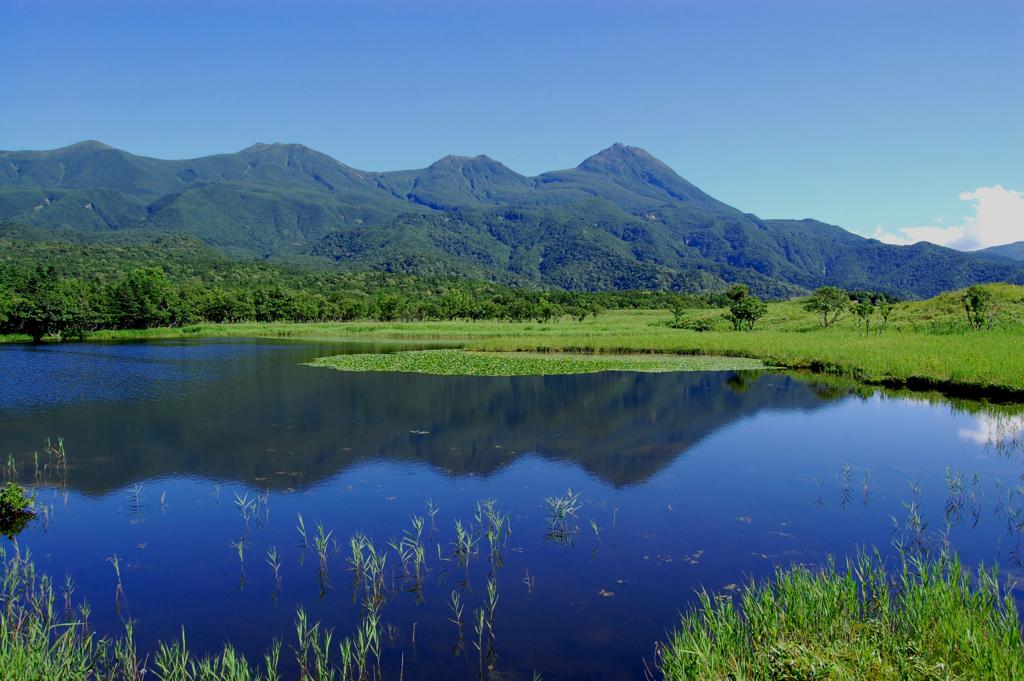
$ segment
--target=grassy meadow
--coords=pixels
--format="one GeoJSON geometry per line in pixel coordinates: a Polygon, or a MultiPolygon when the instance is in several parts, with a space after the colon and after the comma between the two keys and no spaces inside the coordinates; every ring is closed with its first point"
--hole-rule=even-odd
{"type": "Polygon", "coordinates": [[[680,321],[682,326],[703,326],[709,331],[673,328],[674,313],[657,310],[610,310],[582,321],[566,318],[549,322],[453,321],[394,322],[201,324],[190,327],[98,332],[91,338],[120,339],[192,337],[267,337],[318,340],[418,340],[455,343],[469,350],[499,352],[617,354],[653,353],[658,354],[729,356],[756,359],[769,366],[833,374],[867,383],[967,393],[972,395],[1017,398],[1024,393],[1024,286],[988,285],[999,311],[992,328],[976,331],[968,327],[959,292],[949,292],[928,300],[899,303],[881,334],[863,335],[848,312],[832,328],[822,328],[814,315],[804,310],[799,300],[769,303],[767,315],[758,321],[753,331],[732,331],[722,309],[684,309],[680,321]]]}

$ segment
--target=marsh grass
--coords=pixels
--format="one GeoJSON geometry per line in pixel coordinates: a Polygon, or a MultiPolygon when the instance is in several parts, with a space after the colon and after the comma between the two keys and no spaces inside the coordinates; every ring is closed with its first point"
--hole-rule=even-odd
{"type": "Polygon", "coordinates": [[[309,549],[310,545],[309,537],[305,525],[303,517],[301,514],[297,514],[297,524],[296,529],[300,539],[298,547],[304,552],[309,549]]]}
{"type": "Polygon", "coordinates": [[[488,559],[492,574],[504,565],[504,556],[503,552],[512,533],[511,524],[511,518],[508,514],[497,510],[497,502],[493,499],[485,499],[478,501],[474,517],[480,529],[480,534],[486,538],[488,543],[488,559]]]}
{"type": "Polygon", "coordinates": [[[313,543],[318,560],[317,577],[319,588],[319,599],[322,600],[330,589],[330,577],[328,569],[328,560],[330,543],[333,536],[333,530],[327,530],[319,520],[316,527],[316,532],[313,538],[313,543]]]}
{"type": "Polygon", "coordinates": [[[840,570],[831,562],[817,572],[802,567],[778,568],[773,581],[747,584],[737,601],[703,592],[696,608],[684,616],[680,627],[658,651],[659,668],[668,681],[726,679],[866,679],[884,681],[939,679],[1024,679],[1024,650],[1017,610],[1011,597],[1000,590],[997,570],[980,567],[973,579],[954,554],[943,553],[932,559],[904,557],[895,573],[888,572],[879,556],[863,554],[840,570]]]}
{"type": "Polygon", "coordinates": [[[245,551],[247,547],[247,541],[244,536],[236,541],[231,541],[230,546],[235,550],[239,560],[240,576],[239,583],[237,589],[240,591],[244,589],[246,575],[245,570],[245,551]]]}
{"type": "Polygon", "coordinates": [[[313,540],[321,571],[326,574],[327,570],[328,551],[331,538],[333,537],[333,530],[326,530],[322,523],[318,521],[316,528],[316,533],[313,540]]]}
{"type": "MultiPolygon", "coordinates": [[[[0,562],[3,568],[0,580],[0,679],[24,680],[137,681],[151,676],[162,681],[278,681],[286,676],[279,672],[282,648],[281,641],[274,641],[260,664],[252,664],[229,644],[213,656],[199,657],[189,651],[184,629],[179,640],[160,644],[152,655],[140,655],[135,644],[133,622],[127,618],[123,635],[116,638],[100,637],[90,631],[88,621],[90,610],[85,602],[76,609],[70,604],[71,586],[65,586],[64,608],[57,607],[58,595],[51,579],[37,572],[30,552],[23,552],[16,543],[11,554],[0,548],[0,562]]],[[[380,622],[372,612],[364,619],[354,637],[335,642],[333,631],[309,619],[300,608],[296,614],[294,660],[304,681],[356,681],[380,678],[380,622]],[[371,665],[370,657],[376,659],[376,666],[371,665]]],[[[121,592],[119,562],[115,556],[111,560],[115,567],[121,592]]]]}
{"type": "Polygon", "coordinates": [[[456,537],[453,543],[453,554],[460,564],[468,569],[469,563],[472,557],[476,555],[479,538],[475,533],[474,528],[465,526],[461,520],[455,520],[456,537]]]}
{"type": "Polygon", "coordinates": [[[254,520],[259,528],[261,520],[258,511],[258,500],[250,497],[247,491],[244,495],[235,494],[234,502],[247,531],[250,527],[250,522],[254,520]]]}
{"type": "Polygon", "coordinates": [[[984,492],[980,475],[976,472],[972,474],[969,486],[968,497],[968,509],[972,519],[971,527],[976,527],[980,521],[983,506],[984,492]]]}
{"type": "Polygon", "coordinates": [[[266,562],[271,567],[274,577],[275,589],[279,592],[281,584],[281,574],[280,576],[281,562],[280,557],[278,552],[276,546],[270,546],[267,550],[267,557],[266,562]]]}
{"type": "Polygon", "coordinates": [[[115,592],[115,609],[120,612],[121,607],[125,600],[125,591],[122,579],[121,566],[121,560],[116,553],[106,559],[111,563],[115,573],[117,582],[115,592]]]}
{"type": "Polygon", "coordinates": [[[580,531],[576,522],[578,512],[582,507],[579,493],[574,493],[570,487],[565,495],[545,498],[545,502],[549,510],[548,519],[549,528],[543,539],[547,541],[552,541],[556,543],[571,543],[574,536],[580,531]]]}
{"type": "Polygon", "coordinates": [[[432,499],[428,499],[426,503],[427,511],[431,521],[431,532],[437,532],[436,517],[441,508],[435,504],[432,499]]]}
{"type": "MultiPolygon", "coordinates": [[[[31,452],[32,474],[32,480],[37,486],[52,485],[61,489],[66,489],[66,485],[68,470],[68,459],[63,439],[59,437],[55,442],[49,439],[46,440],[42,457],[38,451],[31,452]]],[[[19,480],[19,464],[13,453],[9,453],[5,468],[5,473],[7,480],[13,482],[19,480]]]]}
{"type": "Polygon", "coordinates": [[[128,498],[128,503],[130,515],[136,520],[141,522],[144,518],[144,489],[140,484],[136,483],[130,488],[128,498]]]}
{"type": "Polygon", "coordinates": [[[611,371],[662,372],[671,371],[714,371],[760,369],[764,366],[759,360],[745,358],[705,357],[690,356],[581,355],[486,352],[468,352],[456,349],[395,352],[374,354],[350,354],[318,358],[308,364],[344,371],[424,373],[438,375],[490,376],[549,375],[593,373],[611,371]]]}

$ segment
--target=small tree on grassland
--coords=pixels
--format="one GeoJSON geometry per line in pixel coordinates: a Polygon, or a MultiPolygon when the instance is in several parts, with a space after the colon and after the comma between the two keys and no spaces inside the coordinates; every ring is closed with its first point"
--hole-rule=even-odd
{"type": "Polygon", "coordinates": [[[675,328],[680,328],[686,319],[687,309],[683,304],[677,302],[672,309],[673,315],[673,319],[671,326],[675,328]]]}
{"type": "Polygon", "coordinates": [[[974,285],[967,289],[962,296],[962,300],[969,325],[972,329],[979,330],[985,328],[991,328],[999,309],[994,305],[992,293],[980,285],[974,285]]]}
{"type": "Polygon", "coordinates": [[[888,326],[889,320],[892,313],[895,308],[895,306],[887,300],[883,299],[876,305],[882,321],[882,322],[878,329],[879,334],[888,326]]]}
{"type": "Polygon", "coordinates": [[[730,288],[727,294],[731,302],[726,318],[732,323],[734,330],[752,330],[755,322],[767,313],[767,304],[757,297],[750,294],[747,285],[737,284],[730,288]]]}
{"type": "Polygon", "coordinates": [[[857,326],[863,335],[870,335],[872,319],[876,310],[874,305],[870,299],[864,299],[850,304],[850,312],[854,315],[857,326]]]}
{"type": "Polygon", "coordinates": [[[819,287],[803,304],[803,308],[809,312],[819,315],[819,320],[823,328],[827,328],[834,324],[848,307],[850,299],[846,291],[837,287],[829,286],[819,287]]]}
{"type": "Polygon", "coordinates": [[[856,324],[861,333],[866,336],[871,334],[880,335],[887,327],[894,306],[886,300],[882,299],[876,304],[871,297],[865,297],[849,304],[849,310],[854,315],[856,324]],[[876,324],[874,320],[877,312],[880,321],[876,324]]]}
{"type": "Polygon", "coordinates": [[[750,295],[748,286],[744,284],[733,284],[726,292],[727,298],[734,303],[738,302],[750,295]]]}

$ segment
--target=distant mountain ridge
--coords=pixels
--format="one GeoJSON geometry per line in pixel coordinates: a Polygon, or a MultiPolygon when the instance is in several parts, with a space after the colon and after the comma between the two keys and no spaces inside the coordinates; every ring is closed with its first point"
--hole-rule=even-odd
{"type": "Polygon", "coordinates": [[[342,268],[467,276],[512,284],[576,289],[637,288],[713,289],[743,281],[765,296],[793,295],[825,284],[882,290],[905,296],[928,296],[944,290],[984,281],[1024,281],[1024,265],[994,253],[968,254],[924,243],[905,247],[887,245],[814,220],[763,220],[710,197],[643,149],[618,143],[584,160],[578,167],[527,177],[486,156],[447,156],[423,169],[374,173],[353,168],[317,151],[298,144],[257,144],[235,153],[180,160],[163,160],[137,156],[92,140],[52,151],[0,151],[0,221],[62,231],[89,233],[134,230],[191,235],[234,257],[330,262],[342,268]]]}
{"type": "MultiPolygon", "coordinates": [[[[1024,261],[1024,241],[1019,241],[1013,243],[991,247],[982,250],[981,253],[1000,256],[1020,261],[1024,261]]],[[[1021,225],[1022,229],[1024,229],[1024,225],[1021,225]]]]}

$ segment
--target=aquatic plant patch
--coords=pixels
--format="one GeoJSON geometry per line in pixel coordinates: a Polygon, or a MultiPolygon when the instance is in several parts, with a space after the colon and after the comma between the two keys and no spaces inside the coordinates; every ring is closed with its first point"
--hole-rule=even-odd
{"type": "Polygon", "coordinates": [[[709,356],[633,355],[578,355],[533,353],[469,352],[461,350],[427,350],[405,352],[339,355],[316,359],[309,365],[345,371],[368,372],[400,372],[445,375],[502,376],[575,374],[615,371],[653,372],[752,370],[764,368],[763,364],[757,359],[709,356]]]}

